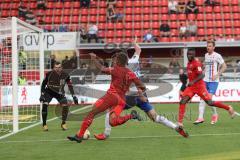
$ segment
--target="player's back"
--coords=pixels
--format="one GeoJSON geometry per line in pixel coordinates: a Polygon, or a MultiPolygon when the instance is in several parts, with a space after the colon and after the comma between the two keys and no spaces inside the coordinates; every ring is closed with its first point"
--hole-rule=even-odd
{"type": "Polygon", "coordinates": [[[110,87],[108,91],[110,93],[116,93],[120,95],[121,96],[125,96],[126,92],[128,91],[130,86],[133,81],[137,79],[136,75],[129,69],[125,67],[122,67],[116,66],[112,68],[110,73],[112,77],[111,83],[110,87]]]}
{"type": "MultiPolygon", "coordinates": [[[[190,62],[188,62],[187,68],[187,72],[189,80],[189,81],[193,81],[194,80],[201,74],[202,74],[202,64],[199,60],[195,59],[190,62]]],[[[194,86],[196,85],[200,85],[204,84],[204,82],[202,78],[201,80],[200,80],[194,84],[194,86]]]]}

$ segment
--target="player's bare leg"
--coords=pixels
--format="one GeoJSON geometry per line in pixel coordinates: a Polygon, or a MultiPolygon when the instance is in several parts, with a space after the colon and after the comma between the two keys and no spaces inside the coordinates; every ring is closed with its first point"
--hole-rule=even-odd
{"type": "Polygon", "coordinates": [[[178,125],[182,127],[183,127],[183,119],[185,114],[185,110],[187,102],[189,102],[189,101],[191,98],[187,96],[186,96],[182,97],[182,98],[180,102],[179,110],[178,125]]]}

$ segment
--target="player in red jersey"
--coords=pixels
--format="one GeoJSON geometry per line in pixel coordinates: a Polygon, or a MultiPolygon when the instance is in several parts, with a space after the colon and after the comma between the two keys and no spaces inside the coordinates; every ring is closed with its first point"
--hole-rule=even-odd
{"type": "Polygon", "coordinates": [[[195,57],[195,51],[193,50],[189,50],[187,56],[189,61],[187,65],[187,72],[189,80],[188,86],[184,91],[182,95],[182,100],[181,98],[179,109],[179,113],[178,122],[180,126],[183,126],[183,120],[185,112],[186,103],[196,94],[200,96],[209,106],[213,106],[227,110],[232,118],[237,114],[232,107],[221,103],[212,101],[212,99],[206,88],[206,86],[203,80],[204,76],[203,72],[202,71],[202,63],[198,60],[195,57]]]}
{"type": "Polygon", "coordinates": [[[128,58],[126,54],[122,53],[117,53],[116,58],[116,64],[114,67],[110,68],[103,67],[98,61],[95,54],[92,53],[90,54],[95,63],[97,67],[101,69],[101,71],[111,75],[112,78],[110,87],[105,95],[101,98],[94,104],[92,109],[84,119],[82,123],[81,128],[78,133],[74,136],[68,136],[67,138],[71,141],[75,141],[79,143],[82,141],[84,133],[91,124],[95,116],[100,113],[110,108],[110,119],[109,121],[111,126],[117,126],[123,124],[129,120],[132,119],[137,119],[140,117],[139,116],[136,111],[132,111],[130,115],[120,116],[120,115],[123,110],[125,106],[125,95],[127,91],[128,91],[131,84],[134,83],[136,86],[139,92],[140,96],[143,96],[141,92],[145,91],[145,87],[144,85],[136,76],[132,71],[125,67],[128,61],[128,58]]]}

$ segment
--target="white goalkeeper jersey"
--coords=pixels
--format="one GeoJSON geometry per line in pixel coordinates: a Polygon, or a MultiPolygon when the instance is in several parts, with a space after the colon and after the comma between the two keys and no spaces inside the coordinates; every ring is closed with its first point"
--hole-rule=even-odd
{"type": "Polygon", "coordinates": [[[213,80],[213,76],[214,76],[218,73],[219,69],[219,66],[223,64],[224,62],[223,58],[222,57],[219,53],[213,52],[211,55],[208,53],[205,54],[205,62],[204,60],[205,68],[205,76],[204,81],[207,82],[219,82],[219,78],[215,80],[213,80]]]}
{"type": "Polygon", "coordinates": [[[139,55],[138,55],[134,53],[134,54],[128,61],[128,68],[135,73],[137,77],[140,77],[141,76],[139,62],[139,55]]]}

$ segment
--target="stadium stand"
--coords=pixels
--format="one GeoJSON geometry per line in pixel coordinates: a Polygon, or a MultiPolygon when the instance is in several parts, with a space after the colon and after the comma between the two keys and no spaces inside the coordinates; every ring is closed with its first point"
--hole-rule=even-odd
{"type": "MultiPolygon", "coordinates": [[[[238,0],[221,0],[219,5],[213,7],[204,5],[204,0],[196,0],[197,7],[199,8],[199,12],[196,16],[192,14],[187,15],[183,14],[168,14],[168,0],[138,0],[134,1],[126,0],[118,0],[115,7],[123,11],[125,18],[124,22],[119,22],[115,23],[106,21],[106,13],[107,5],[105,0],[92,0],[91,3],[90,8],[80,8],[80,2],[67,0],[64,2],[57,2],[52,0],[48,0],[46,4],[47,10],[37,9],[37,2],[32,0],[23,0],[24,5],[26,5],[28,9],[31,9],[36,16],[38,21],[43,21],[39,25],[47,31],[51,31],[61,25],[67,25],[69,31],[78,31],[79,26],[88,24],[93,22],[99,26],[99,32],[107,42],[112,41],[118,41],[131,40],[136,33],[139,38],[139,41],[142,41],[143,36],[147,29],[152,29],[154,34],[159,38],[159,41],[167,42],[184,41],[196,41],[208,38],[213,34],[215,35],[222,34],[227,37],[230,35],[235,38],[240,32],[240,4],[238,0]],[[198,35],[195,37],[189,37],[186,39],[180,39],[178,34],[175,33],[181,22],[187,23],[189,20],[195,20],[198,27],[198,35]],[[164,21],[167,20],[171,28],[171,36],[161,38],[159,34],[159,27],[162,21],[164,21]]],[[[18,16],[18,7],[21,0],[2,0],[0,5],[1,17],[18,16]]]]}

